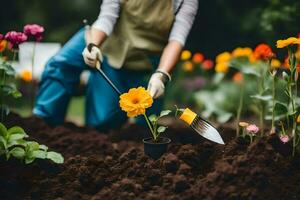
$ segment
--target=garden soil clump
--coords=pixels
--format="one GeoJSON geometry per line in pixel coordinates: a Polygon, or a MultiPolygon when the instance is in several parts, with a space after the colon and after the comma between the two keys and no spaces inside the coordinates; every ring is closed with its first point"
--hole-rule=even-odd
{"type": "Polygon", "coordinates": [[[250,145],[244,140],[234,138],[234,130],[224,127],[218,127],[227,144],[223,146],[205,140],[183,125],[179,123],[169,127],[167,134],[173,141],[165,155],[159,159],[155,161],[143,154],[142,138],[148,135],[148,130],[134,125],[127,125],[117,131],[110,131],[106,133],[101,133],[93,129],[78,127],[70,123],[54,128],[49,127],[40,119],[33,117],[24,119],[12,114],[7,120],[8,127],[15,125],[22,126],[32,139],[49,146],[51,150],[54,150],[63,154],[66,162],[62,165],[53,164],[49,161],[38,161],[33,164],[25,166],[17,160],[11,160],[7,163],[0,159],[0,199],[6,200],[15,199],[40,199],[63,200],[76,199],[85,200],[118,199],[122,200],[131,199],[176,199],[180,200],[191,199],[300,199],[300,157],[290,158],[289,144],[282,145],[276,136],[270,136],[264,140],[258,140],[250,145]]]}

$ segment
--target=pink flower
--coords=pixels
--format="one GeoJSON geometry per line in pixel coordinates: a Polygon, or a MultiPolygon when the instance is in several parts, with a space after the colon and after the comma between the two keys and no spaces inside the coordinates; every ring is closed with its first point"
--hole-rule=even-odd
{"type": "Polygon", "coordinates": [[[25,34],[29,37],[34,37],[36,41],[40,42],[42,39],[42,35],[44,31],[44,28],[42,26],[35,24],[29,24],[24,26],[24,30],[23,30],[25,34]]]}
{"type": "Polygon", "coordinates": [[[1,33],[0,35],[0,40],[4,39],[3,38],[3,35],[1,33]]]}
{"type": "Polygon", "coordinates": [[[5,39],[10,42],[11,48],[15,48],[14,47],[18,48],[19,44],[20,44],[26,41],[27,40],[27,36],[23,33],[22,32],[10,31],[12,32],[8,32],[5,36],[5,39]]]}
{"type": "Polygon", "coordinates": [[[290,139],[288,135],[282,135],[279,137],[280,139],[283,143],[287,143],[290,139]]]}
{"type": "Polygon", "coordinates": [[[252,134],[256,134],[259,130],[259,126],[258,128],[255,124],[250,124],[252,125],[248,125],[246,128],[247,131],[252,134]]]}

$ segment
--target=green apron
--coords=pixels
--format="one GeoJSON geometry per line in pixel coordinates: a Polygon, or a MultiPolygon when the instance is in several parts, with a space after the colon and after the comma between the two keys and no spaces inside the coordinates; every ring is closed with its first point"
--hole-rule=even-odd
{"type": "Polygon", "coordinates": [[[121,0],[121,7],[119,17],[112,34],[104,43],[101,48],[103,53],[108,59],[110,65],[118,69],[122,67],[132,70],[152,70],[152,66],[149,58],[152,56],[160,56],[165,46],[167,45],[169,36],[175,17],[173,9],[173,0],[121,0]]]}

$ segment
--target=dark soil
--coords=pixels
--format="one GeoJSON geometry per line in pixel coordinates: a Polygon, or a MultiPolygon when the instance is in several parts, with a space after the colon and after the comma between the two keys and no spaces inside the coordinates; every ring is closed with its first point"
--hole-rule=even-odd
{"type": "Polygon", "coordinates": [[[111,199],[142,199],[146,200],[155,199],[163,200],[168,199],[176,200],[195,199],[231,199],[235,200],[250,199],[300,199],[300,157],[290,158],[289,144],[282,145],[276,136],[271,136],[263,140],[259,140],[250,145],[244,139],[234,139],[234,130],[223,127],[218,128],[227,142],[225,146],[215,144],[203,139],[189,129],[180,124],[169,128],[167,134],[173,141],[165,155],[158,160],[154,161],[143,154],[142,138],[149,135],[147,130],[133,125],[128,125],[117,131],[112,131],[106,134],[100,133],[93,129],[83,128],[67,123],[60,127],[52,128],[46,125],[42,120],[32,117],[23,119],[15,115],[9,117],[6,126],[18,125],[22,126],[32,138],[42,144],[48,145],[51,149],[63,153],[66,162],[62,165],[53,164],[49,161],[38,161],[33,164],[25,166],[15,159],[8,162],[0,161],[0,200],[21,199],[81,200],[90,199],[94,200],[111,199]]]}

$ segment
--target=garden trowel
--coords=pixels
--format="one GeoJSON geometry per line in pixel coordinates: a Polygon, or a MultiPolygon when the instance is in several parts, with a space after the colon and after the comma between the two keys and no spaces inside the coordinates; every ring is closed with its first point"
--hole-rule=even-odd
{"type": "Polygon", "coordinates": [[[218,131],[217,131],[215,127],[205,120],[188,108],[184,109],[177,109],[176,117],[177,115],[179,118],[180,119],[186,123],[194,130],[203,137],[216,143],[220,144],[224,144],[224,142],[218,131]]]}

